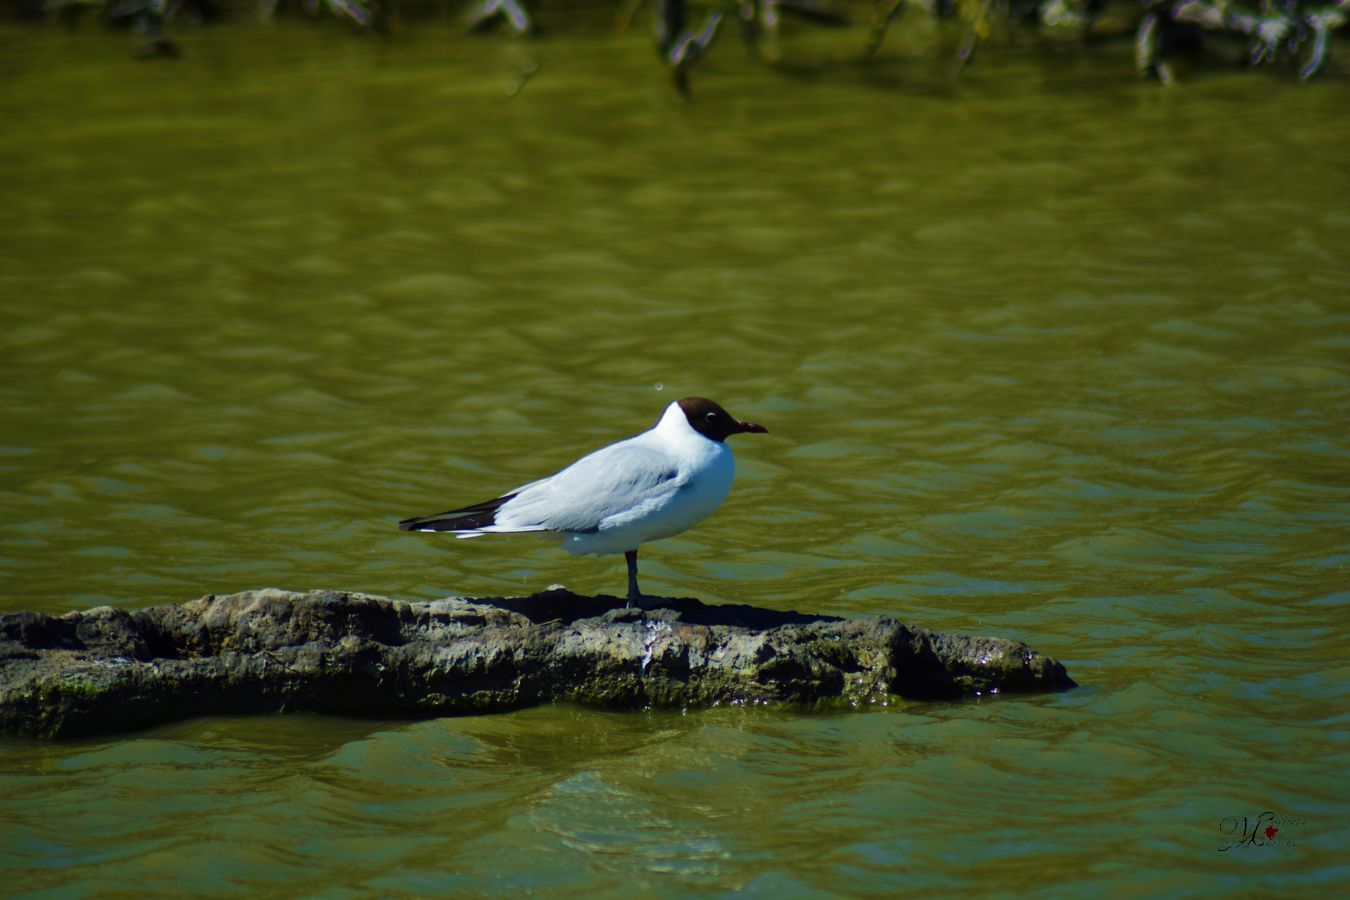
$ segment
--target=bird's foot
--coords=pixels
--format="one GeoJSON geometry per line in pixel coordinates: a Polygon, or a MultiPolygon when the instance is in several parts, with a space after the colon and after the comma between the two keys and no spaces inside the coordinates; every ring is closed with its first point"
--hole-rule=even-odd
{"type": "Polygon", "coordinates": [[[635,609],[648,611],[670,607],[673,599],[667,596],[643,594],[630,595],[627,600],[625,609],[635,609]]]}
{"type": "Polygon", "coordinates": [[[644,621],[647,617],[647,612],[641,608],[624,606],[626,607],[616,607],[607,612],[603,617],[606,621],[614,623],[627,622],[639,622],[644,621]]]}

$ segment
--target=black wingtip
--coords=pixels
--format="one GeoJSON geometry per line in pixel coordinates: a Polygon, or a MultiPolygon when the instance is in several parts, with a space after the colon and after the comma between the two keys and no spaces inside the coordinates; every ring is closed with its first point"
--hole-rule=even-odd
{"type": "Polygon", "coordinates": [[[504,504],[516,495],[510,494],[468,507],[430,515],[405,519],[398,523],[399,530],[408,531],[466,531],[481,528],[495,524],[495,512],[504,504]]]}

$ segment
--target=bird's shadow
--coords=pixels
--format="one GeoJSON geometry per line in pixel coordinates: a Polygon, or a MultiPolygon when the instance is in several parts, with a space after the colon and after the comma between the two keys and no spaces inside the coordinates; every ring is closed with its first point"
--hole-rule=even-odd
{"type": "Polygon", "coordinates": [[[589,596],[576,594],[565,589],[552,589],[526,597],[477,599],[473,602],[507,610],[523,615],[536,625],[557,622],[569,624],[582,619],[603,618],[616,622],[649,619],[664,619],[699,625],[741,627],[760,630],[780,626],[843,621],[842,617],[775,610],[741,604],[708,605],[694,598],[643,597],[639,607],[627,608],[623,598],[606,595],[589,596]]]}

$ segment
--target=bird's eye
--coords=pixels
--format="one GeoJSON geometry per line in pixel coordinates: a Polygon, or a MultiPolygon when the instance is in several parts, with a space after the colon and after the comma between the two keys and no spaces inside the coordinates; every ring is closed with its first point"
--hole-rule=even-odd
{"type": "Polygon", "coordinates": [[[717,413],[714,411],[710,411],[705,414],[705,421],[711,422],[716,421],[717,417],[717,413]]]}

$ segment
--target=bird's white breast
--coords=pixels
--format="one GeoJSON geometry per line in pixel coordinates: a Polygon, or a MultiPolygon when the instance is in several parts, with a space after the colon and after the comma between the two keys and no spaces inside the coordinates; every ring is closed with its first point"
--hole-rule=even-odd
{"type": "Polygon", "coordinates": [[[663,419],[656,428],[633,439],[634,443],[663,455],[675,473],[675,489],[656,492],[623,510],[617,510],[600,522],[595,532],[567,534],[563,545],[574,554],[611,554],[636,549],[639,544],[672,536],[685,530],[708,516],[720,506],[729,492],[734,476],[734,456],[725,443],[709,440],[691,429],[681,415],[678,422],[663,419]]]}

